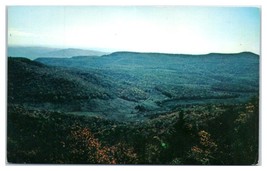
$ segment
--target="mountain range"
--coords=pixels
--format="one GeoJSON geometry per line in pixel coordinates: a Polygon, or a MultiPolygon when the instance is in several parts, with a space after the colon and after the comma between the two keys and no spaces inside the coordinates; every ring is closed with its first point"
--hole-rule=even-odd
{"type": "Polygon", "coordinates": [[[41,57],[49,57],[66,58],[74,56],[100,56],[108,53],[98,51],[81,49],[74,48],[70,48],[64,49],[58,48],[38,47],[23,47],[13,46],[9,46],[8,49],[8,56],[11,57],[25,57],[31,59],[35,59],[41,57]]]}
{"type": "Polygon", "coordinates": [[[154,115],[169,112],[182,105],[195,104],[241,103],[258,94],[259,90],[259,57],[253,53],[223,54],[191,55],[148,53],[124,52],[118,52],[97,57],[79,56],[68,58],[38,58],[33,61],[25,58],[9,58],[9,86],[9,98],[11,103],[22,103],[30,107],[62,111],[72,113],[87,115],[97,115],[110,118],[122,120],[141,120],[154,115]]]}
{"type": "MultiPolygon", "coordinates": [[[[28,58],[18,57],[8,57],[7,98],[7,159],[8,163],[65,164],[128,164],[205,165],[254,165],[258,163],[259,155],[259,72],[260,56],[249,52],[231,54],[224,54],[214,53],[203,55],[194,55],[151,53],[125,52],[116,52],[99,56],[90,56],[77,54],[72,57],[58,58],[53,58],[51,54],[58,56],[66,50],[55,50],[50,52],[50,57],[39,57],[33,60],[28,58]]],[[[68,50],[72,56],[73,50],[68,50]]]]}

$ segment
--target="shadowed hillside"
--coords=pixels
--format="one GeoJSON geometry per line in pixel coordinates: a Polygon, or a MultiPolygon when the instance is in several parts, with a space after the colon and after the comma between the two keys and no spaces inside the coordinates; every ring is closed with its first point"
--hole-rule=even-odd
{"type": "Polygon", "coordinates": [[[69,110],[71,111],[76,109],[74,108],[80,108],[80,103],[84,100],[89,101],[95,99],[107,99],[111,98],[110,92],[106,91],[105,88],[106,87],[105,82],[100,80],[96,73],[91,73],[87,72],[85,73],[77,71],[72,71],[68,69],[65,69],[47,66],[38,62],[35,62],[25,58],[8,58],[8,103],[23,104],[30,107],[44,108],[48,110],[53,109],[69,110]]]}

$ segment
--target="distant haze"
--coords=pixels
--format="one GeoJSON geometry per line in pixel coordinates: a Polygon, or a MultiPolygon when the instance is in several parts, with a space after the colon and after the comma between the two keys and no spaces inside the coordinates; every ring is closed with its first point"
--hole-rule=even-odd
{"type": "Polygon", "coordinates": [[[35,59],[41,57],[52,57],[63,58],[67,58],[75,56],[101,56],[106,54],[108,53],[97,51],[89,50],[72,48],[62,49],[57,48],[39,47],[27,47],[13,46],[9,46],[8,49],[8,56],[11,57],[25,57],[31,59],[35,59]]]}
{"type": "Polygon", "coordinates": [[[107,6],[100,7],[96,6],[81,7],[77,6],[72,7],[52,6],[10,6],[8,9],[8,29],[7,33],[8,46],[38,46],[65,49],[71,48],[88,49],[107,52],[122,51],[155,52],[193,54],[204,54],[212,52],[225,53],[234,53],[248,51],[258,54],[260,53],[260,9],[253,7],[197,7],[175,6],[107,6]]]}

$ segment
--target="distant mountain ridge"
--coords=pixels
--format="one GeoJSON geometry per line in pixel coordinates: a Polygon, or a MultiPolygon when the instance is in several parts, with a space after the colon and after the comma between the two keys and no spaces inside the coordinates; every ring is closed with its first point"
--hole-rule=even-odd
{"type": "Polygon", "coordinates": [[[247,51],[234,53],[220,53],[214,52],[206,54],[187,54],[173,53],[169,53],[153,52],[142,52],[126,51],[118,51],[111,53],[104,56],[109,56],[126,55],[131,55],[129,54],[136,55],[160,55],[177,56],[206,56],[223,55],[227,56],[236,55],[246,55],[259,57],[259,55],[252,52],[247,51]]]}
{"type": "Polygon", "coordinates": [[[101,56],[105,54],[106,54],[106,53],[98,51],[91,50],[77,49],[73,48],[69,48],[67,49],[63,49],[50,52],[46,53],[43,57],[49,56],[50,57],[64,57],[62,58],[66,57],[81,56],[101,56]]]}
{"type": "MultiPolygon", "coordinates": [[[[182,65],[191,66],[192,64],[192,70],[195,66],[193,65],[197,64],[202,67],[203,72],[206,72],[206,64],[218,65],[223,68],[227,68],[242,63],[245,65],[251,64],[251,62],[257,64],[259,59],[252,59],[255,58],[259,58],[259,55],[249,52],[244,52],[228,54],[218,53],[212,53],[199,55],[183,54],[152,53],[133,52],[122,51],[118,52],[114,52],[110,54],[104,55],[98,57],[92,56],[74,56],[71,58],[38,58],[34,60],[48,65],[65,67],[82,68],[117,68],[126,67],[133,68],[140,67],[165,68],[177,70],[186,67],[182,65]]],[[[216,72],[216,66],[213,71],[216,72]]],[[[235,70],[234,67],[231,69],[235,70]]]]}
{"type": "Polygon", "coordinates": [[[101,56],[106,54],[108,53],[92,50],[82,49],[74,48],[70,48],[62,49],[58,48],[38,47],[25,47],[11,46],[9,47],[8,48],[8,56],[11,57],[25,57],[30,59],[34,59],[42,57],[46,57],[51,58],[49,57],[58,58],[69,58],[75,56],[101,56]]]}

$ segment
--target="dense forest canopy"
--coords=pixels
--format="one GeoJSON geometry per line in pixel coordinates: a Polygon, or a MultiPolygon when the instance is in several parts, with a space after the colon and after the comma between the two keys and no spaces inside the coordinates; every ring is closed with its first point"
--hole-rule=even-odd
{"type": "Polygon", "coordinates": [[[258,163],[259,115],[259,56],[248,52],[232,54],[183,55],[179,54],[143,53],[128,52],[118,52],[107,55],[97,56],[78,56],[70,58],[40,58],[33,60],[22,58],[8,57],[8,94],[7,153],[8,163],[52,163],[115,164],[173,164],[200,165],[204,164],[219,165],[249,165],[258,163]]]}

